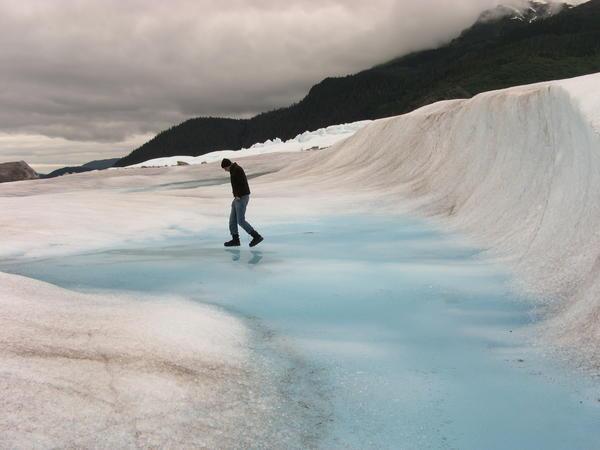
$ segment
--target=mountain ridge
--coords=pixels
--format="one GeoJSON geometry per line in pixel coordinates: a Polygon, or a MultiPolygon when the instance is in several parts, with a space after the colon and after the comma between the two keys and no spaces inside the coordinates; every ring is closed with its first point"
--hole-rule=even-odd
{"type": "Polygon", "coordinates": [[[118,162],[121,158],[112,158],[110,159],[94,160],[78,166],[68,166],[57,169],[47,174],[41,175],[40,173],[40,178],[52,178],[60,176],[65,175],[76,173],[81,173],[90,171],[95,170],[103,170],[114,166],[114,164],[118,162]]]}

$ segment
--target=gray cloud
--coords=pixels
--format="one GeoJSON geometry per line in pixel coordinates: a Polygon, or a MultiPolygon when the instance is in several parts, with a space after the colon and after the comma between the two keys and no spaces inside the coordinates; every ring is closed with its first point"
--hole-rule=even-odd
{"type": "MultiPolygon", "coordinates": [[[[77,142],[98,143],[97,149],[114,142],[118,148],[193,116],[204,115],[242,117],[289,104],[302,98],[313,84],[328,76],[352,73],[408,52],[438,45],[450,39],[475,20],[482,10],[498,5],[502,0],[329,0],[248,0],[175,0],[168,2],[153,0],[0,0],[0,132],[61,138],[77,142]]],[[[0,146],[0,160],[14,151],[0,146]]],[[[39,159],[44,152],[41,147],[35,155],[39,159]]],[[[77,152],[65,145],[64,152],[77,152]]]]}

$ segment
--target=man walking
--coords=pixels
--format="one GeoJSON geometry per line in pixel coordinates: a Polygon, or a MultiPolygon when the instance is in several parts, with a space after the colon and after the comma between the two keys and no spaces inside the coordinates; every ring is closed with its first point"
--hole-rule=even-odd
{"type": "Polygon", "coordinates": [[[253,239],[248,246],[253,247],[263,241],[263,237],[245,220],[245,213],[250,197],[250,191],[247,179],[244,170],[237,163],[233,163],[228,159],[223,159],[221,165],[223,169],[230,173],[231,182],[234,199],[232,203],[229,224],[230,232],[232,236],[232,240],[224,243],[224,246],[231,247],[240,245],[238,230],[238,225],[242,227],[253,239]]]}

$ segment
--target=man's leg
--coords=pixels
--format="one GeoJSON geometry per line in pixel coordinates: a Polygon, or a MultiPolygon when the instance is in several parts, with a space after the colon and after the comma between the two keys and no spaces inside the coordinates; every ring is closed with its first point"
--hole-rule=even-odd
{"type": "Polygon", "coordinates": [[[235,207],[236,212],[237,222],[246,232],[252,236],[253,236],[257,233],[252,226],[245,220],[245,214],[247,205],[249,201],[249,195],[247,195],[242,197],[238,200],[234,201],[235,207]]]}
{"type": "Polygon", "coordinates": [[[237,217],[235,204],[236,200],[234,199],[232,203],[230,215],[229,226],[232,237],[230,241],[223,243],[227,247],[236,247],[240,245],[237,224],[237,217]]]}
{"type": "Polygon", "coordinates": [[[232,236],[238,235],[238,228],[237,209],[236,205],[237,201],[235,198],[232,202],[230,215],[229,222],[229,226],[230,232],[232,236]]]}
{"type": "Polygon", "coordinates": [[[238,224],[253,238],[249,245],[252,247],[263,241],[263,237],[257,232],[254,229],[245,219],[245,215],[246,207],[249,201],[249,194],[240,198],[236,203],[236,212],[238,224]]]}

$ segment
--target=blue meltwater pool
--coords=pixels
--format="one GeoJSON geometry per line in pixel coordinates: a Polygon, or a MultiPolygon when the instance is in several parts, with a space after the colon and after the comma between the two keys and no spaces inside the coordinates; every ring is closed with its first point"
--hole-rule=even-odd
{"type": "Polygon", "coordinates": [[[197,235],[129,244],[108,250],[54,259],[14,261],[0,270],[24,275],[79,291],[120,290],[179,294],[198,301],[214,304],[243,319],[255,331],[256,351],[261,351],[260,339],[274,339],[281,354],[273,360],[303,366],[301,373],[311,373],[304,384],[297,376],[293,380],[294,400],[309,410],[317,397],[328,405],[318,407],[325,411],[316,423],[324,429],[314,446],[321,448],[591,449],[600,448],[600,384],[557,365],[526,344],[527,328],[534,319],[530,304],[510,294],[508,276],[453,237],[441,233],[415,219],[345,216],[309,220],[259,228],[266,241],[253,251],[246,246],[231,251],[222,247],[227,231],[214,229],[197,235]]]}

